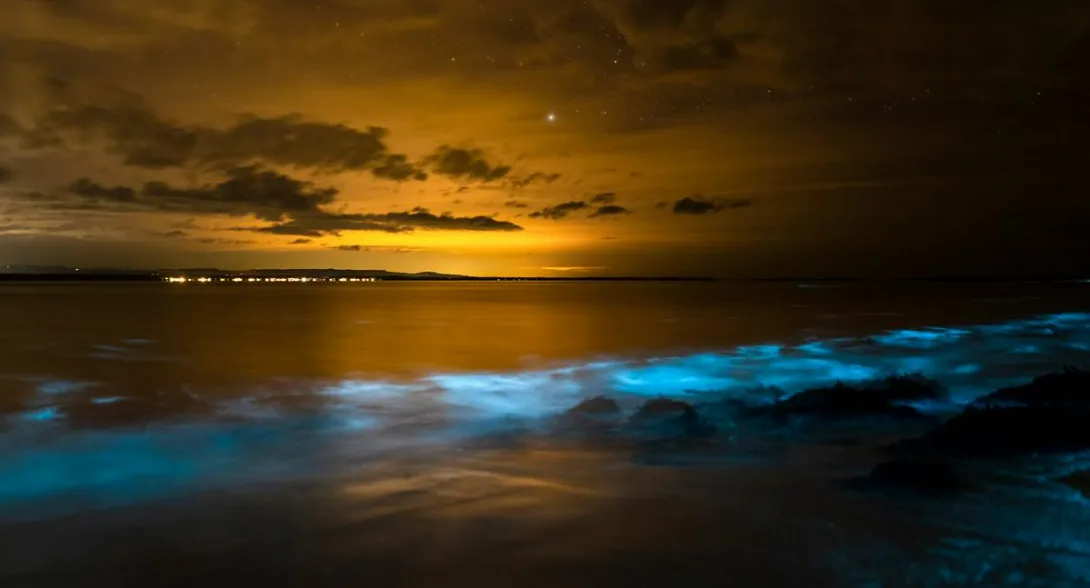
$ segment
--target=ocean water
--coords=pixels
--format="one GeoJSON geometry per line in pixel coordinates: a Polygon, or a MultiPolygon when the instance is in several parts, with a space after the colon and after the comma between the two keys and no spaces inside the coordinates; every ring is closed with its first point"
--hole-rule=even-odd
{"type": "Polygon", "coordinates": [[[1090,284],[504,283],[242,285],[5,285],[0,293],[0,586],[142,585],[163,580],[212,584],[257,579],[269,585],[343,585],[351,581],[408,586],[609,585],[898,586],[1078,586],[1090,584],[1090,502],[1056,478],[1090,465],[1090,456],[1075,455],[989,465],[985,490],[953,498],[862,494],[838,482],[868,472],[890,440],[922,433],[918,426],[859,423],[837,431],[757,430],[724,417],[715,436],[697,446],[654,443],[654,439],[573,437],[555,426],[557,416],[583,399],[607,394],[629,412],[651,397],[681,398],[702,410],[724,400],[760,405],[816,385],[917,372],[941,381],[951,391],[951,402],[922,408],[940,420],[980,394],[1070,365],[1090,366],[1090,284]]]}

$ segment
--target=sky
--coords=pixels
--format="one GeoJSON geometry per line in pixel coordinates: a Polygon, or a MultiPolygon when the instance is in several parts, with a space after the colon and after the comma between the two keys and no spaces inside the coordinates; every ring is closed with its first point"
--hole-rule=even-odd
{"type": "Polygon", "coordinates": [[[0,27],[0,264],[178,268],[338,267],[492,275],[702,275],[724,277],[990,275],[1090,275],[1090,201],[1085,171],[1090,160],[1090,5],[1081,0],[219,0],[5,0],[0,27]]]}

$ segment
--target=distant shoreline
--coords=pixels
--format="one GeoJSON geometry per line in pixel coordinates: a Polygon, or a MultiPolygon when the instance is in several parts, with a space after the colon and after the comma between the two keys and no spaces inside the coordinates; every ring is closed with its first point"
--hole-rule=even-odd
{"type": "Polygon", "coordinates": [[[26,283],[41,282],[94,283],[98,282],[121,283],[200,283],[230,285],[292,283],[358,283],[362,281],[376,282],[605,282],[711,282],[717,280],[707,277],[487,277],[463,276],[435,276],[351,274],[324,274],[302,275],[295,273],[280,274],[268,272],[254,273],[239,272],[220,274],[138,274],[134,273],[116,274],[0,274],[0,283],[26,283]]]}
{"type": "Polygon", "coordinates": [[[180,270],[174,272],[116,272],[0,273],[0,283],[201,283],[229,285],[233,284],[377,282],[382,281],[407,282],[711,282],[738,283],[849,284],[884,283],[943,283],[960,284],[983,283],[1090,283],[1089,279],[1066,277],[1040,278],[1005,277],[936,277],[890,278],[827,277],[821,278],[789,277],[722,278],[671,276],[555,276],[548,277],[507,276],[465,276],[428,273],[406,274],[369,270],[335,270],[310,272],[306,270],[254,270],[234,272],[220,271],[180,270]]]}

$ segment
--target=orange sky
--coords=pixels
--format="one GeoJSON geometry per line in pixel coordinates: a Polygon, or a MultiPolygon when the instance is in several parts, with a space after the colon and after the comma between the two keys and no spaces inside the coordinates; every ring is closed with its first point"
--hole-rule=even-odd
{"type": "Polygon", "coordinates": [[[920,272],[962,271],[982,255],[997,260],[1013,238],[1037,243],[1018,263],[1031,268],[1078,240],[1079,227],[1021,226],[1011,219],[1030,218],[1045,223],[1076,203],[1070,193],[1073,145],[1056,132],[1079,108],[1085,73],[1069,63],[1086,53],[1087,10],[1080,2],[1052,2],[1048,8],[1005,0],[982,12],[931,2],[881,1],[862,12],[839,0],[821,10],[807,1],[584,0],[339,0],[306,4],[287,0],[11,1],[0,33],[0,162],[0,262],[138,266],[335,267],[509,275],[566,275],[585,267],[602,274],[770,275],[882,271],[893,265],[920,272]],[[392,154],[411,177],[393,177],[381,167],[392,154]],[[965,44],[959,22],[973,22],[979,42],[965,44]],[[963,227],[975,217],[979,238],[966,242],[963,227]]]}

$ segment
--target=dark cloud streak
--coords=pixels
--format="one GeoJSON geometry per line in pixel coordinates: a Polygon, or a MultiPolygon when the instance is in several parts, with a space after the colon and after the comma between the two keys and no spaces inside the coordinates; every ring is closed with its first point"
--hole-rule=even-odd
{"type": "Polygon", "coordinates": [[[685,197],[676,201],[672,208],[674,214],[702,215],[720,212],[724,210],[743,208],[752,206],[753,202],[748,199],[715,198],[709,199],[697,195],[690,197],[685,197]]]}
{"type": "Polygon", "coordinates": [[[569,201],[539,210],[529,214],[530,218],[539,218],[553,220],[562,220],[569,217],[571,213],[588,208],[589,206],[585,201],[569,201]]]}
{"type": "Polygon", "coordinates": [[[482,150],[458,148],[444,145],[438,148],[435,152],[424,159],[424,163],[435,173],[455,179],[464,180],[474,180],[484,182],[490,182],[502,179],[510,173],[512,168],[508,166],[494,164],[487,161],[482,150]]]}
{"type": "Polygon", "coordinates": [[[288,222],[257,228],[240,228],[236,230],[246,230],[281,235],[292,235],[304,237],[318,237],[326,235],[338,235],[346,231],[364,231],[394,233],[408,233],[418,229],[425,230],[496,232],[510,232],[524,230],[520,225],[486,216],[469,216],[461,217],[446,213],[436,215],[425,209],[419,208],[403,212],[346,214],[326,213],[300,216],[288,222]]]}
{"type": "Polygon", "coordinates": [[[631,210],[618,205],[607,205],[600,207],[588,217],[591,218],[596,218],[629,214],[631,214],[631,210]]]}
{"type": "Polygon", "coordinates": [[[227,180],[194,188],[179,188],[157,181],[146,183],[141,190],[125,186],[107,187],[85,178],[68,185],[67,194],[81,201],[67,202],[58,196],[38,195],[37,200],[72,208],[91,204],[95,206],[115,205],[114,211],[150,211],[204,215],[248,216],[277,224],[254,228],[241,227],[237,229],[279,235],[314,237],[339,234],[343,231],[371,231],[393,233],[406,233],[415,230],[478,231],[521,231],[521,226],[488,216],[455,216],[450,213],[435,214],[422,207],[402,212],[374,213],[354,213],[330,212],[324,208],[334,203],[338,195],[337,189],[319,187],[283,174],[253,166],[244,166],[226,170],[227,180]]]}
{"type": "Polygon", "coordinates": [[[416,164],[407,155],[390,152],[384,141],[389,132],[384,128],[375,126],[359,129],[342,124],[313,121],[299,114],[270,117],[246,115],[224,128],[181,124],[161,118],[150,109],[138,103],[110,106],[88,105],[52,108],[38,120],[36,127],[21,132],[25,148],[104,144],[107,151],[118,156],[128,166],[152,169],[194,166],[213,169],[242,166],[256,162],[325,173],[370,171],[375,177],[397,181],[422,181],[428,178],[427,168],[436,174],[458,180],[488,183],[508,179],[513,186],[524,187],[536,182],[550,183],[561,177],[555,173],[535,172],[523,177],[510,177],[513,167],[490,162],[482,150],[442,146],[416,164]]]}
{"type": "Polygon", "coordinates": [[[281,221],[289,215],[315,214],[320,212],[320,207],[334,202],[337,191],[331,188],[318,188],[307,182],[298,180],[282,174],[252,166],[243,166],[226,170],[227,180],[194,188],[178,188],[159,181],[147,182],[140,191],[126,186],[106,187],[84,177],[68,186],[67,192],[80,198],[96,202],[108,202],[127,205],[141,210],[193,214],[224,214],[234,216],[252,215],[262,220],[281,221]]]}

